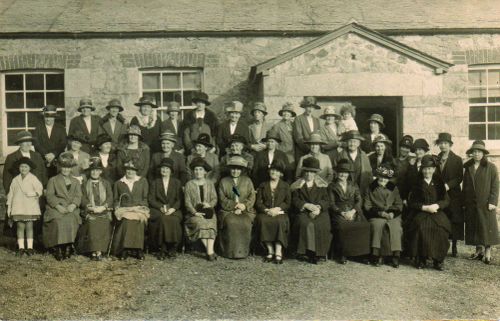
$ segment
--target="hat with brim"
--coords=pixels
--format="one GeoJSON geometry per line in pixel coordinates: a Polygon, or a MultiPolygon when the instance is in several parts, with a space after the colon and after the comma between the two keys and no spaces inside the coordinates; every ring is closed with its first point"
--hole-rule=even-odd
{"type": "Polygon", "coordinates": [[[36,165],[34,163],[30,158],[26,157],[22,157],[16,161],[15,166],[18,169],[21,164],[25,164],[29,166],[31,170],[32,170],[36,169],[36,165]]]}
{"type": "Polygon", "coordinates": [[[354,169],[352,165],[349,161],[345,159],[341,159],[338,163],[336,167],[335,166],[335,171],[338,173],[342,173],[342,172],[346,173],[350,173],[354,172],[354,169]]]}
{"type": "Polygon", "coordinates": [[[243,111],[243,105],[241,102],[237,101],[229,101],[231,102],[226,102],[224,105],[224,109],[225,113],[240,113],[240,115],[243,111]]]}
{"type": "Polygon", "coordinates": [[[332,116],[338,119],[340,119],[341,118],[340,113],[339,115],[336,111],[336,108],[333,106],[327,106],[325,110],[324,111],[323,115],[320,116],[321,119],[325,119],[328,117],[332,116]]]}
{"type": "Polygon", "coordinates": [[[112,138],[108,135],[106,134],[102,134],[98,136],[96,140],[96,144],[95,146],[99,148],[102,144],[107,143],[112,143],[112,138]]]}
{"type": "Polygon", "coordinates": [[[127,136],[131,136],[134,135],[140,137],[138,138],[142,138],[142,132],[139,126],[135,125],[131,125],[128,130],[126,134],[127,136]]]}
{"type": "Polygon", "coordinates": [[[42,113],[44,117],[56,117],[57,115],[57,107],[52,105],[46,105],[48,106],[44,106],[42,110],[42,113]]]}
{"type": "Polygon", "coordinates": [[[213,148],[215,146],[211,143],[211,139],[209,134],[205,133],[201,133],[196,140],[193,141],[194,145],[198,144],[206,146],[209,149],[213,148]]]}
{"type": "Polygon", "coordinates": [[[290,102],[286,102],[278,112],[279,116],[283,116],[284,111],[285,112],[287,112],[291,113],[292,117],[294,117],[296,116],[296,112],[293,109],[293,104],[290,103],[290,102]]]}
{"type": "Polygon", "coordinates": [[[301,167],[302,172],[308,171],[309,172],[319,172],[320,170],[320,165],[319,160],[314,157],[308,157],[304,159],[302,163],[302,169],[301,167]]]}
{"type": "Polygon", "coordinates": [[[260,111],[265,115],[267,115],[268,114],[266,105],[262,102],[256,102],[254,105],[253,109],[251,110],[251,114],[253,115],[255,111],[260,111]]]}
{"type": "Polygon", "coordinates": [[[212,167],[201,157],[197,157],[193,159],[189,165],[189,167],[193,172],[196,167],[200,167],[204,168],[206,172],[208,172],[212,170],[212,167]]]}
{"type": "Polygon", "coordinates": [[[83,108],[89,108],[93,111],[95,111],[96,108],[93,105],[92,100],[88,98],[85,98],[80,100],[78,109],[76,110],[79,112],[81,112],[83,108]]]}
{"type": "Polygon", "coordinates": [[[428,150],[429,152],[429,145],[425,139],[419,138],[418,140],[417,138],[413,144],[413,148],[414,150],[418,149],[422,149],[427,152],[428,150]]]}
{"type": "Polygon", "coordinates": [[[478,150],[482,151],[485,155],[489,154],[489,151],[485,148],[485,144],[484,141],[479,140],[475,140],[472,145],[465,153],[469,155],[472,154],[474,150],[478,150]]]}
{"type": "Polygon", "coordinates": [[[65,152],[61,154],[60,153],[58,160],[58,164],[60,168],[72,168],[77,165],[77,164],[72,153],[70,152],[65,152]]]}
{"type": "Polygon", "coordinates": [[[247,144],[247,141],[245,137],[241,135],[237,134],[233,134],[230,138],[230,144],[236,142],[242,143],[243,145],[247,144]]]}
{"type": "Polygon", "coordinates": [[[232,156],[229,159],[228,163],[227,161],[227,167],[231,168],[246,169],[247,169],[248,165],[248,161],[246,160],[241,156],[232,156]]]}
{"type": "Polygon", "coordinates": [[[383,129],[385,127],[384,120],[383,116],[379,114],[372,114],[368,120],[367,121],[368,123],[373,122],[375,122],[379,124],[381,129],[383,129]]]}
{"type": "Polygon", "coordinates": [[[388,146],[390,146],[392,145],[392,141],[385,135],[381,134],[378,134],[374,139],[372,143],[372,145],[376,145],[378,143],[383,143],[388,146]]]}
{"type": "Polygon", "coordinates": [[[434,157],[435,156],[429,155],[425,155],[422,157],[420,169],[427,167],[435,167],[437,166],[436,161],[434,157]]]}
{"type": "Polygon", "coordinates": [[[148,97],[140,97],[139,102],[138,102],[133,105],[140,107],[146,105],[148,105],[152,107],[153,108],[158,108],[158,106],[148,97]]]}
{"type": "Polygon", "coordinates": [[[439,132],[438,137],[435,141],[435,144],[437,145],[442,141],[450,143],[452,146],[453,142],[452,139],[452,135],[448,133],[444,132],[445,133],[440,133],[439,132]]]}
{"type": "Polygon", "coordinates": [[[400,147],[406,147],[410,149],[411,151],[413,148],[413,137],[409,135],[404,135],[399,144],[400,147]]]}
{"type": "Polygon", "coordinates": [[[159,170],[163,167],[168,167],[173,173],[174,169],[174,161],[170,158],[163,158],[159,164],[158,163],[157,169],[159,170]]]}
{"type": "Polygon", "coordinates": [[[103,170],[103,165],[101,159],[98,157],[91,157],[89,161],[89,166],[87,169],[88,171],[95,170],[103,170]]]}
{"type": "Polygon", "coordinates": [[[280,161],[273,161],[269,166],[269,170],[276,170],[282,173],[283,174],[285,174],[286,168],[284,163],[280,161]]]}
{"type": "Polygon", "coordinates": [[[32,135],[31,132],[27,131],[21,131],[16,134],[16,139],[15,143],[18,145],[24,142],[33,142],[33,140],[34,140],[32,135]]]}
{"type": "Polygon", "coordinates": [[[172,101],[168,103],[168,106],[166,111],[167,113],[174,112],[180,112],[181,110],[180,105],[179,103],[175,101],[172,101]]]}
{"type": "Polygon", "coordinates": [[[271,139],[276,141],[277,143],[281,143],[281,139],[277,136],[275,131],[268,131],[265,138],[261,139],[262,142],[266,143],[267,141],[271,139]]]}
{"type": "Polygon", "coordinates": [[[178,138],[176,134],[172,132],[168,131],[163,133],[162,133],[159,138],[159,141],[170,141],[174,143],[175,144],[177,144],[178,138]]]}
{"type": "Polygon", "coordinates": [[[308,140],[304,141],[304,143],[309,145],[313,144],[324,145],[326,144],[322,139],[320,134],[318,133],[315,133],[311,134],[308,140]]]}
{"type": "Polygon", "coordinates": [[[192,98],[192,103],[202,102],[207,106],[211,105],[211,103],[208,99],[208,95],[206,93],[202,92],[195,92],[192,98]]]}
{"type": "Polygon", "coordinates": [[[118,108],[121,113],[124,109],[124,108],[121,103],[120,100],[116,99],[111,99],[113,100],[110,100],[105,108],[108,110],[110,110],[112,108],[118,108]]]}
{"type": "Polygon", "coordinates": [[[359,132],[358,130],[352,130],[345,132],[342,136],[342,141],[347,141],[351,139],[354,139],[358,140],[363,141],[365,140],[359,132]]]}
{"type": "Polygon", "coordinates": [[[386,178],[390,179],[394,177],[394,169],[390,168],[391,167],[384,165],[380,165],[375,171],[375,176],[379,178],[386,178]]]}
{"type": "Polygon", "coordinates": [[[75,132],[67,137],[69,141],[74,141],[78,142],[82,144],[84,144],[88,143],[89,139],[88,136],[87,136],[81,132],[75,132]]]}
{"type": "Polygon", "coordinates": [[[124,170],[125,169],[126,169],[138,171],[138,169],[136,165],[131,161],[129,161],[127,162],[123,165],[124,170]]]}
{"type": "Polygon", "coordinates": [[[321,109],[321,108],[317,103],[316,97],[308,96],[301,101],[300,106],[300,107],[304,108],[308,107],[312,107],[315,109],[321,109]]]}

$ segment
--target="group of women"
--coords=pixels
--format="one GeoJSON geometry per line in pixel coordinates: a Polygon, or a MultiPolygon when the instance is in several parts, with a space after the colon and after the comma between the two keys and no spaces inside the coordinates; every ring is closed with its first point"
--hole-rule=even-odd
{"type": "Polygon", "coordinates": [[[7,214],[9,222],[17,227],[18,255],[33,255],[34,223],[41,219],[43,244],[59,261],[68,258],[76,252],[87,255],[95,261],[110,253],[122,259],[133,257],[143,261],[145,248],[162,260],[175,258],[180,248],[198,242],[203,245],[207,260],[215,261],[218,253],[227,258],[246,258],[251,251],[263,251],[263,261],[282,264],[285,254],[316,264],[332,256],[344,265],[348,258],[370,258],[377,267],[385,261],[398,268],[401,253],[415,259],[416,267],[423,268],[430,260],[435,269],[441,270],[452,239],[452,256],[457,256],[457,240],[464,240],[477,248],[471,258],[491,263],[491,246],[499,243],[496,210],[498,194],[498,177],[495,165],[487,160],[488,151],[482,141],[476,141],[466,153],[472,158],[462,165],[462,159],[451,151],[453,144],[451,134],[441,132],[435,142],[441,152],[436,156],[429,154],[429,145],[425,140],[404,136],[400,143],[398,157],[392,157],[392,142],[383,134],[384,118],[376,113],[368,120],[369,133],[360,135],[355,120],[355,106],[346,102],[337,114],[335,107],[326,107],[319,120],[311,112],[321,108],[314,97],[306,97],[301,103],[304,113],[297,116],[291,103],[285,104],[278,113],[282,120],[271,126],[266,125],[267,106],[256,102],[251,111],[252,123],[242,120],[243,104],[235,100],[224,105],[227,120],[221,122],[209,108],[208,96],[201,92],[193,96],[193,108],[180,120],[180,104],[171,101],[167,110],[168,119],[161,121],[156,114],[156,103],[143,96],[136,105],[139,113],[128,125],[120,113],[125,108],[114,98],[106,107],[108,113],[103,119],[91,114],[95,109],[90,99],[82,99],[78,111],[82,114],[72,119],[67,138],[64,129],[54,121],[57,116],[56,107],[46,106],[43,110],[44,122],[35,129],[35,137],[29,132],[19,132],[17,138],[18,150],[7,157],[4,172],[4,188],[8,191],[7,214]]]}

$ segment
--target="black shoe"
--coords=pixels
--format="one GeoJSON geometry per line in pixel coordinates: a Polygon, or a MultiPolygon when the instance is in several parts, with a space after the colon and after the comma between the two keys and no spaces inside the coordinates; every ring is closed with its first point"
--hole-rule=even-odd
{"type": "Polygon", "coordinates": [[[142,261],[145,260],[144,252],[141,250],[137,250],[136,255],[136,257],[137,259],[142,261]]]}
{"type": "Polygon", "coordinates": [[[71,245],[67,245],[64,250],[63,255],[63,259],[69,259],[71,257],[72,253],[72,249],[71,245]]]}
{"type": "Polygon", "coordinates": [[[443,271],[444,269],[444,263],[440,261],[434,260],[433,263],[433,268],[439,271],[443,271]]]}
{"type": "Polygon", "coordinates": [[[57,247],[54,252],[54,256],[57,261],[62,261],[64,259],[62,249],[59,247],[57,247]]]}
{"type": "Polygon", "coordinates": [[[129,254],[128,250],[123,250],[120,254],[120,260],[126,260],[129,256],[129,254]]]}
{"type": "Polygon", "coordinates": [[[426,263],[425,260],[421,259],[417,259],[415,265],[416,268],[419,269],[424,269],[426,267],[426,263]]]}
{"type": "Polygon", "coordinates": [[[263,262],[266,263],[274,262],[273,261],[273,255],[270,254],[268,255],[263,258],[263,262]]]}
{"type": "Polygon", "coordinates": [[[162,261],[165,260],[166,256],[166,254],[162,251],[160,251],[157,256],[158,260],[162,261]]]}
{"type": "Polygon", "coordinates": [[[382,257],[378,257],[374,259],[373,264],[374,266],[379,267],[383,265],[383,259],[382,257]]]}
{"type": "Polygon", "coordinates": [[[491,264],[491,257],[487,258],[489,257],[485,257],[484,259],[484,263],[488,265],[491,264]]]}
{"type": "Polygon", "coordinates": [[[392,267],[397,268],[399,268],[399,257],[393,257],[392,260],[391,265],[392,263],[392,267]]]}
{"type": "Polygon", "coordinates": [[[339,259],[339,263],[344,265],[347,264],[347,260],[345,256],[341,256],[339,259]]]}
{"type": "Polygon", "coordinates": [[[25,255],[26,254],[26,250],[24,249],[19,249],[17,250],[15,255],[18,257],[21,257],[25,255]]]}
{"type": "Polygon", "coordinates": [[[481,253],[476,253],[472,254],[469,258],[471,260],[482,260],[484,256],[484,253],[480,252],[481,253]]]}
{"type": "Polygon", "coordinates": [[[217,259],[217,255],[214,253],[212,254],[207,254],[207,260],[211,262],[214,261],[218,260],[217,259]]]}
{"type": "Polygon", "coordinates": [[[27,256],[31,257],[31,255],[32,257],[35,253],[33,249],[28,249],[24,252],[26,252],[27,256]]]}
{"type": "Polygon", "coordinates": [[[177,257],[177,253],[175,249],[170,249],[172,250],[168,250],[167,253],[167,257],[170,259],[176,259],[177,257]]]}
{"type": "Polygon", "coordinates": [[[315,256],[311,256],[309,259],[309,263],[317,265],[318,263],[318,258],[315,256]]]}
{"type": "Polygon", "coordinates": [[[282,264],[283,264],[283,260],[282,256],[276,255],[274,259],[274,263],[279,265],[282,264]]]}

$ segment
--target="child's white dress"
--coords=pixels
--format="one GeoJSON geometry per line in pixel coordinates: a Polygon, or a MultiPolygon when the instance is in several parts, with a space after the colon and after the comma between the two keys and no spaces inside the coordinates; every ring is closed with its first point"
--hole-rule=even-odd
{"type": "Polygon", "coordinates": [[[11,183],[9,192],[7,196],[8,216],[14,221],[34,221],[40,219],[41,213],[39,202],[39,198],[43,192],[43,188],[42,184],[36,176],[29,172],[23,180],[21,174],[16,176],[11,183]]]}

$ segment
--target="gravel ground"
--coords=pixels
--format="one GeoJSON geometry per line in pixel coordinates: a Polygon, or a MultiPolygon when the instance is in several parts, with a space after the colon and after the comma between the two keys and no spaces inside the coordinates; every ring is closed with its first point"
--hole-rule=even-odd
{"type": "Polygon", "coordinates": [[[76,256],[64,262],[58,262],[50,256],[39,254],[29,258],[17,258],[5,247],[0,247],[0,319],[240,319],[496,319],[500,317],[499,293],[500,285],[499,252],[494,251],[496,258],[491,265],[465,259],[473,249],[460,245],[460,258],[448,258],[445,272],[438,272],[432,269],[418,270],[406,263],[397,269],[387,266],[378,268],[354,262],[342,265],[329,261],[316,266],[288,259],[282,266],[262,263],[260,256],[240,260],[229,260],[221,258],[215,262],[208,262],[195,253],[181,255],[174,261],[161,262],[149,255],[143,263],[133,259],[122,261],[108,259],[100,262],[92,262],[82,256],[76,256]]]}

